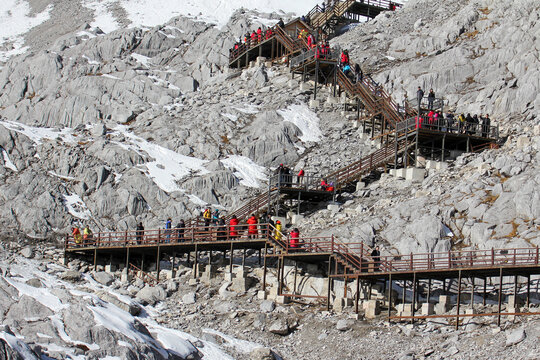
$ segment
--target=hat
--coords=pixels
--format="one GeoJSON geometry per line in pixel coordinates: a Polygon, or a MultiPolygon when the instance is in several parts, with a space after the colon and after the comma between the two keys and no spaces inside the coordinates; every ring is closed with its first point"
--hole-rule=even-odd
{"type": "Polygon", "coordinates": [[[280,220],[278,220],[277,219],[276,224],[281,224],[280,220]]]}
{"type": "Polygon", "coordinates": [[[282,162],[280,165],[280,166],[284,166],[282,162]]]}

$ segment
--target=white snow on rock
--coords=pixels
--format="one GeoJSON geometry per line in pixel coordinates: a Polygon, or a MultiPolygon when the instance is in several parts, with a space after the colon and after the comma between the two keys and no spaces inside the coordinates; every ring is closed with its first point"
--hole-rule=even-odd
{"type": "Polygon", "coordinates": [[[83,200],[76,194],[69,195],[63,195],[64,203],[68,211],[71,215],[75,217],[83,220],[87,220],[91,218],[91,214],[83,200]]]}
{"type": "Polygon", "coordinates": [[[27,49],[24,45],[24,39],[22,35],[31,29],[50,19],[50,12],[54,5],[49,5],[45,10],[32,16],[29,16],[31,10],[28,2],[23,0],[2,0],[0,3],[0,47],[7,43],[11,43],[11,50],[0,50],[0,61],[5,61],[12,56],[24,53],[27,49]]]}
{"type": "Polygon", "coordinates": [[[314,112],[310,110],[306,104],[302,104],[300,105],[297,104],[291,105],[285,110],[278,110],[277,113],[284,118],[284,120],[292,123],[299,128],[303,135],[299,137],[301,141],[306,142],[310,141],[315,142],[321,141],[322,133],[319,127],[319,118],[314,112]]]}
{"type": "Polygon", "coordinates": [[[167,148],[149,142],[129,132],[127,127],[123,126],[119,126],[115,129],[120,132],[130,144],[128,145],[120,143],[117,144],[123,147],[139,153],[143,152],[155,160],[144,164],[148,172],[147,174],[154,182],[159,187],[166,192],[183,191],[176,182],[189,175],[197,174],[202,175],[209,173],[203,166],[208,161],[179,154],[167,148]]]}
{"type": "Polygon", "coordinates": [[[140,54],[134,53],[133,54],[132,52],[131,57],[141,64],[146,67],[149,67],[149,63],[151,59],[148,57],[140,54]]]}
{"type": "Polygon", "coordinates": [[[266,168],[255,163],[249,158],[244,156],[232,155],[227,158],[222,160],[221,161],[226,168],[235,170],[234,175],[240,179],[241,179],[240,184],[244,185],[244,186],[257,188],[261,186],[260,181],[263,181],[267,179],[266,168]]]}
{"type": "Polygon", "coordinates": [[[4,167],[10,169],[15,172],[19,172],[17,168],[10,159],[6,150],[4,149],[0,149],[2,153],[4,162],[4,167]]]}
{"type": "Polygon", "coordinates": [[[1,125],[10,130],[15,131],[22,134],[26,136],[31,140],[37,145],[41,144],[45,140],[55,140],[59,139],[67,143],[76,143],[77,141],[72,134],[73,130],[70,128],[65,128],[61,130],[49,128],[34,127],[20,123],[12,121],[6,120],[0,120],[0,125],[1,125]]]}
{"type": "Polygon", "coordinates": [[[0,339],[4,340],[10,347],[22,356],[26,360],[34,360],[32,359],[39,360],[30,349],[27,344],[23,342],[16,337],[5,332],[0,332],[0,339]]]}
{"type": "Polygon", "coordinates": [[[173,17],[181,15],[192,17],[207,22],[217,24],[219,28],[226,24],[232,14],[238,9],[242,8],[258,10],[260,12],[272,12],[277,11],[292,12],[299,15],[306,13],[312,9],[320,1],[316,0],[300,0],[296,1],[280,0],[269,1],[265,0],[185,0],[181,1],[175,0],[155,0],[151,1],[143,0],[125,0],[120,2],[128,14],[133,26],[154,26],[162,24],[166,22],[173,17]]]}
{"type": "Polygon", "coordinates": [[[120,28],[119,24],[111,13],[109,12],[108,7],[112,6],[116,0],[107,0],[97,1],[85,1],[82,5],[94,11],[94,20],[91,24],[92,27],[97,27],[101,29],[104,33],[108,33],[120,28]]]}

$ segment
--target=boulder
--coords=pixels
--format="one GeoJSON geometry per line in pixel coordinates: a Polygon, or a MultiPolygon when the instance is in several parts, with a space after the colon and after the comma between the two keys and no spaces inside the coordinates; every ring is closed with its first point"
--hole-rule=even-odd
{"type": "Polygon", "coordinates": [[[271,349],[266,348],[262,347],[257,347],[252,350],[249,355],[250,356],[250,360],[275,360],[276,358],[273,353],[271,349]]]}
{"type": "Polygon", "coordinates": [[[103,285],[108,286],[112,284],[114,280],[114,276],[107,272],[95,272],[93,275],[94,279],[99,283],[103,285]]]}
{"type": "Polygon", "coordinates": [[[166,291],[162,287],[158,286],[150,287],[152,286],[147,286],[142,289],[136,294],[136,298],[146,304],[153,305],[158,302],[166,299],[167,295],[166,291]]]}
{"type": "Polygon", "coordinates": [[[505,346],[507,347],[515,345],[523,341],[526,337],[526,333],[524,328],[520,326],[520,328],[514,330],[509,333],[506,334],[506,342],[505,346]]]}
{"type": "Polygon", "coordinates": [[[81,280],[81,276],[80,272],[72,270],[68,270],[61,274],[60,277],[63,280],[72,282],[76,282],[81,280]]]}
{"type": "Polygon", "coordinates": [[[279,335],[284,336],[289,334],[290,330],[288,323],[285,319],[279,319],[271,324],[269,328],[269,332],[279,335]]]}
{"type": "Polygon", "coordinates": [[[182,297],[182,301],[185,305],[192,304],[196,303],[196,294],[193,292],[189,292],[182,297]]]}
{"type": "Polygon", "coordinates": [[[352,325],[352,321],[346,319],[342,319],[338,321],[336,325],[336,329],[340,331],[346,331],[350,329],[352,325]]]}
{"type": "Polygon", "coordinates": [[[20,251],[20,254],[26,258],[28,258],[30,259],[34,257],[34,250],[32,247],[28,246],[24,248],[20,251]]]}
{"type": "Polygon", "coordinates": [[[268,313],[272,312],[275,308],[275,304],[274,302],[269,300],[264,300],[266,301],[261,302],[260,307],[261,312],[268,313]]]}

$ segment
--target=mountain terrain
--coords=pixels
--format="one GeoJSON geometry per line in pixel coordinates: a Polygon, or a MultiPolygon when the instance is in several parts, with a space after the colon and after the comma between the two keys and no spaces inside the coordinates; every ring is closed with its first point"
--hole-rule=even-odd
{"type": "MultiPolygon", "coordinates": [[[[459,332],[428,323],[419,328],[386,327],[384,323],[353,323],[348,314],[318,313],[309,305],[273,307],[257,299],[255,288],[235,294],[216,285],[190,284],[187,262],[180,276],[151,291],[141,283],[126,285],[102,271],[90,272],[87,264],[74,260],[64,267],[57,247],[73,225],[88,225],[95,231],[134,229],[142,221],[147,229],[161,228],[169,216],[175,221],[197,217],[207,205],[226,213],[267,188],[268,177],[281,162],[320,177],[374,151],[375,147],[353,120],[357,115],[330,101],[331,88],[320,88],[321,107],[309,108],[313,84],[303,87],[281,63],[240,70],[228,69],[228,51],[244,32],[310,11],[316,2],[224,2],[188,1],[180,7],[173,1],[77,1],[9,0],[0,5],[1,32],[0,59],[0,233],[2,239],[0,329],[6,358],[202,358],[206,359],[249,358],[262,347],[285,359],[335,358],[337,351],[346,351],[342,358],[382,358],[538,358],[538,321],[506,322],[502,331],[481,320],[459,332]],[[293,331],[282,337],[268,331],[272,324],[287,321],[293,331]],[[509,336],[527,334],[523,341],[505,346],[509,336]],[[335,328],[339,319],[348,322],[343,331],[335,328]],[[345,350],[338,346],[344,339],[354,345],[345,350]],[[115,314],[116,321],[104,321],[104,313],[115,314]],[[386,344],[374,350],[373,343],[386,344]]],[[[296,224],[302,233],[317,236],[334,235],[342,241],[381,245],[383,254],[447,251],[451,249],[526,248],[540,246],[540,59],[540,4],[533,0],[506,2],[490,0],[409,0],[400,11],[386,12],[332,40],[331,45],[344,49],[398,101],[414,98],[418,85],[445,98],[445,108],[456,113],[489,114],[501,135],[501,148],[460,155],[441,170],[427,169],[424,181],[412,182],[384,174],[341,196],[338,204],[321,204],[296,224]]],[[[261,279],[253,262],[249,275],[261,279]]]]}

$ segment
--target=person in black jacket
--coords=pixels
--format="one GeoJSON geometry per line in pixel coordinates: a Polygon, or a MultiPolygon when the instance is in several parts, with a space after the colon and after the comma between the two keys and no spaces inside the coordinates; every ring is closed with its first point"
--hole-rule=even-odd
{"type": "Polygon", "coordinates": [[[424,96],[424,92],[420,86],[419,85],[417,92],[417,98],[418,104],[420,107],[421,103],[421,102],[424,96]]]}
{"type": "Polygon", "coordinates": [[[433,90],[434,89],[430,89],[430,90],[427,97],[428,101],[428,108],[429,110],[433,110],[434,106],[435,94],[433,90]]]}
{"type": "Polygon", "coordinates": [[[139,222],[138,226],[137,224],[136,240],[137,244],[141,244],[144,232],[144,230],[145,230],[143,225],[142,222],[139,222]]]}
{"type": "Polygon", "coordinates": [[[185,222],[184,221],[182,218],[176,226],[176,231],[177,241],[180,242],[184,241],[185,222]]]}
{"type": "Polygon", "coordinates": [[[374,264],[374,271],[379,271],[380,263],[380,251],[379,246],[377,246],[372,250],[371,254],[370,254],[374,264]]]}
{"type": "Polygon", "coordinates": [[[490,125],[491,121],[488,114],[486,114],[482,121],[482,137],[488,137],[490,132],[490,125]]]}

